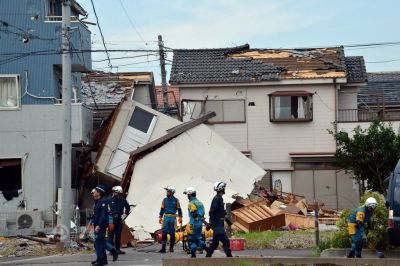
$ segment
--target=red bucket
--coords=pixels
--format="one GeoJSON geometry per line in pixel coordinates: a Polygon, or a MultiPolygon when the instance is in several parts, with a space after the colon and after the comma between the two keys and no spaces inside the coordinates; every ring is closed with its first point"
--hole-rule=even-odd
{"type": "Polygon", "coordinates": [[[233,251],[239,251],[244,250],[244,238],[231,238],[230,241],[230,249],[233,251]]]}

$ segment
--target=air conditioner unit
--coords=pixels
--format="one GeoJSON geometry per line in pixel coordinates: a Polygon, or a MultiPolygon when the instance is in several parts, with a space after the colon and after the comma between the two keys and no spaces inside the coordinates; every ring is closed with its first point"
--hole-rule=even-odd
{"type": "Polygon", "coordinates": [[[43,229],[44,227],[44,220],[43,220],[41,211],[18,211],[16,217],[16,224],[18,229],[43,229]]]}

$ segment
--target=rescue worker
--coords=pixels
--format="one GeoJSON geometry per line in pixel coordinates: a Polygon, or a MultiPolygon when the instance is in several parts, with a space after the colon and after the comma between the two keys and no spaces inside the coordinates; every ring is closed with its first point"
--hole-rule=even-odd
{"type": "MultiPolygon", "coordinates": [[[[94,243],[96,254],[96,260],[91,263],[96,266],[106,265],[108,263],[107,259],[106,250],[108,229],[110,220],[110,211],[108,203],[108,199],[105,198],[106,191],[106,187],[102,185],[98,185],[92,190],[92,194],[95,202],[94,206],[94,210],[93,214],[92,221],[94,227],[95,237],[95,243],[94,243]]],[[[113,257],[114,262],[117,258],[117,252],[113,247],[111,250],[113,257]]]]}
{"type": "MultiPolygon", "coordinates": [[[[114,248],[112,244],[108,241],[106,241],[106,250],[108,250],[113,257],[113,261],[116,261],[118,256],[117,257],[117,252],[114,252],[114,248]]],[[[109,212],[108,218],[109,220],[109,228],[108,226],[109,231],[113,231],[114,229],[113,221],[111,213],[109,212]]],[[[93,217],[91,217],[88,223],[88,225],[92,225],[93,227],[93,217]]],[[[95,187],[91,192],[92,196],[95,191],[96,193],[96,191],[95,187]]],[[[96,261],[92,261],[92,264],[96,263],[96,261]]],[[[106,207],[110,210],[109,206],[106,207]]]]}
{"type": "Polygon", "coordinates": [[[366,223],[370,229],[371,223],[371,217],[376,206],[377,206],[377,202],[375,198],[370,197],[366,200],[364,205],[357,208],[352,212],[348,220],[348,231],[351,238],[352,245],[351,246],[351,250],[347,256],[349,258],[355,258],[353,257],[362,258],[361,254],[363,245],[366,240],[366,236],[365,227],[366,223]]]}
{"type": "Polygon", "coordinates": [[[191,252],[191,257],[194,258],[196,257],[196,252],[198,247],[203,248],[201,249],[207,250],[205,243],[202,236],[202,226],[205,213],[204,207],[203,203],[199,201],[196,197],[196,191],[194,187],[188,187],[184,192],[187,196],[189,201],[188,206],[189,222],[190,230],[188,234],[189,247],[191,252]]]}
{"type": "Polygon", "coordinates": [[[114,230],[111,231],[109,237],[109,241],[115,248],[118,254],[125,254],[125,252],[120,250],[121,244],[121,237],[122,229],[123,225],[122,216],[125,212],[125,215],[129,215],[130,211],[130,207],[127,201],[123,196],[123,190],[121,186],[114,186],[112,189],[113,194],[110,200],[111,213],[113,221],[114,226],[114,230]]]}
{"type": "Polygon", "coordinates": [[[159,215],[159,223],[162,224],[162,248],[158,251],[161,253],[165,253],[166,249],[167,235],[170,234],[170,246],[169,251],[174,253],[175,236],[176,216],[176,212],[178,212],[178,220],[181,225],[182,223],[182,212],[179,201],[178,199],[174,197],[175,189],[173,186],[168,186],[164,189],[167,191],[167,196],[162,200],[161,207],[159,215]]]}
{"type": "Polygon", "coordinates": [[[229,239],[225,231],[224,224],[226,213],[222,196],[225,194],[226,183],[222,181],[214,183],[214,189],[217,193],[213,199],[211,205],[209,213],[210,219],[210,224],[213,231],[213,238],[212,242],[208,248],[207,252],[206,257],[211,257],[214,251],[218,246],[220,241],[222,242],[224,251],[227,257],[233,257],[231,252],[229,239]]]}

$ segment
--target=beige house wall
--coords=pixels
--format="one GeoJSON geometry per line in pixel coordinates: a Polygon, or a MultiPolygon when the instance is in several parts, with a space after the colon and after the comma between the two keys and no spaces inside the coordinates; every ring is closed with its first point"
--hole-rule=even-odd
{"type": "Polygon", "coordinates": [[[218,124],[209,125],[210,127],[241,151],[250,151],[252,159],[260,166],[265,169],[278,170],[291,169],[291,159],[288,153],[297,152],[335,152],[335,143],[333,137],[326,131],[333,128],[332,124],[335,119],[335,88],[333,84],[313,84],[311,85],[297,85],[237,87],[217,88],[213,87],[201,88],[189,88],[181,87],[181,99],[204,100],[243,99],[246,101],[245,105],[246,123],[218,124]],[[298,91],[300,90],[307,91],[313,93],[313,121],[307,122],[294,122],[278,123],[270,122],[269,115],[269,94],[276,91],[298,91]],[[254,102],[255,106],[248,106],[249,102],[254,102]]]}

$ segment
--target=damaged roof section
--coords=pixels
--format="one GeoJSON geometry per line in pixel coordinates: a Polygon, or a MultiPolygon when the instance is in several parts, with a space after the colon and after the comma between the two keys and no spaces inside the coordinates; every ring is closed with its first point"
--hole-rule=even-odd
{"type": "Polygon", "coordinates": [[[268,64],[266,64],[260,60],[253,60],[249,58],[239,59],[233,58],[228,56],[229,54],[250,49],[248,44],[234,48],[216,49],[182,50],[174,50],[174,54],[170,80],[170,84],[191,83],[209,83],[232,82],[247,82],[262,81],[279,80],[279,76],[281,72],[281,68],[268,64]]]}
{"type": "Polygon", "coordinates": [[[361,87],[358,96],[358,103],[359,107],[372,107],[381,106],[392,107],[396,107],[400,106],[400,71],[395,72],[380,72],[368,73],[368,82],[366,86],[361,87]]]}
{"type": "Polygon", "coordinates": [[[88,105],[98,104],[118,104],[125,96],[128,98],[132,98],[132,90],[135,84],[154,84],[154,80],[152,72],[134,72],[112,73],[107,73],[99,71],[97,72],[91,72],[85,75],[82,79],[82,88],[81,90],[83,98],[83,102],[88,105]]]}
{"type": "Polygon", "coordinates": [[[248,44],[232,48],[218,49],[174,50],[174,55],[171,73],[170,84],[188,84],[242,82],[258,82],[291,79],[341,78],[348,78],[354,82],[365,82],[364,77],[366,75],[364,62],[362,57],[350,57],[346,60],[343,47],[319,48],[285,49],[251,49],[248,44]]]}

